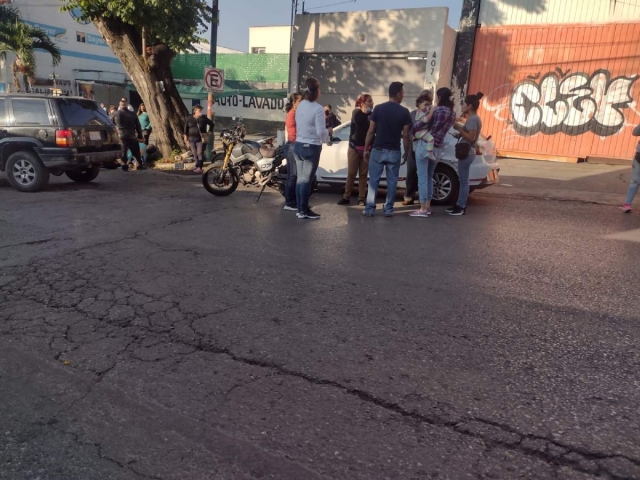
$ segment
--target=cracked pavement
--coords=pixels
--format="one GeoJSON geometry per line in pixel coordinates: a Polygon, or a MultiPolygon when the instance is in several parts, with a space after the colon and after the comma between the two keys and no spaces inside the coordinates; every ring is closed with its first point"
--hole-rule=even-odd
{"type": "Polygon", "coordinates": [[[202,189],[198,179],[153,172],[102,172],[95,184],[81,186],[56,178],[47,191],[32,195],[18,194],[0,177],[0,414],[0,480],[203,479],[640,479],[639,281],[640,244],[603,239],[607,234],[640,228],[640,216],[623,216],[609,206],[495,196],[489,191],[472,195],[468,217],[451,219],[438,207],[432,219],[412,219],[400,210],[395,218],[362,219],[359,208],[335,207],[339,195],[322,191],[311,202],[324,217],[318,222],[301,222],[282,210],[278,194],[266,195],[255,205],[253,191],[240,190],[228,198],[214,198],[202,189]]]}

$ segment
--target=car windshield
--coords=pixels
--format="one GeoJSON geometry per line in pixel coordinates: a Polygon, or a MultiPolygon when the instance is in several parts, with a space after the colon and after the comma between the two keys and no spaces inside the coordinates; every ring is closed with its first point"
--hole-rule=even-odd
{"type": "Polygon", "coordinates": [[[113,124],[107,114],[97,103],[90,100],[76,99],[58,99],[58,106],[63,118],[65,124],[69,126],[79,126],[84,125],[105,126],[113,124]]]}

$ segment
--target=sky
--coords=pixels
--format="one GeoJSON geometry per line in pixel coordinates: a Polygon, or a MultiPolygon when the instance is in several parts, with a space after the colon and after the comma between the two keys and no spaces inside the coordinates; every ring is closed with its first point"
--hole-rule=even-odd
{"type": "MultiPolygon", "coordinates": [[[[218,45],[248,52],[249,34],[248,27],[255,26],[289,25],[291,16],[292,0],[219,0],[220,16],[220,22],[218,34],[218,45]]],[[[389,8],[390,0],[305,0],[305,8],[311,13],[318,13],[336,11],[379,10],[389,8]]],[[[449,6],[449,23],[452,27],[457,28],[461,10],[462,0],[393,0],[393,9],[449,6]]],[[[299,0],[300,6],[303,0],[299,0]]]]}

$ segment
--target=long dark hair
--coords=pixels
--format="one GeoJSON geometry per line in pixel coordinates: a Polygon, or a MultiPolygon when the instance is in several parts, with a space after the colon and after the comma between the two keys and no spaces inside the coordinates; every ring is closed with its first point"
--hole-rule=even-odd
{"type": "Polygon", "coordinates": [[[310,77],[305,82],[305,87],[303,95],[305,100],[311,102],[315,102],[319,97],[319,89],[320,87],[319,82],[316,78],[310,77]]]}
{"type": "Polygon", "coordinates": [[[468,105],[470,105],[473,111],[477,111],[479,107],[480,103],[480,101],[483,97],[485,95],[481,92],[476,93],[478,94],[473,95],[469,95],[465,97],[464,102],[468,105]]]}
{"type": "Polygon", "coordinates": [[[436,93],[438,100],[438,106],[441,106],[449,108],[453,110],[454,104],[451,98],[453,94],[449,88],[444,87],[439,89],[436,93]]]}
{"type": "Polygon", "coordinates": [[[296,93],[291,94],[289,101],[285,107],[285,110],[287,113],[291,111],[294,107],[297,102],[302,98],[301,94],[296,92],[296,93]]]}
{"type": "Polygon", "coordinates": [[[146,108],[144,104],[145,103],[141,103],[138,108],[137,114],[138,116],[145,112],[146,112],[146,108]],[[144,107],[144,111],[143,109],[144,107]]]}

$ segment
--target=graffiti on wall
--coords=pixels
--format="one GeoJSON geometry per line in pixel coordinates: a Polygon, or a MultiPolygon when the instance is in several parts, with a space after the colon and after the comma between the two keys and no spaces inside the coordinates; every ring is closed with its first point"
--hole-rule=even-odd
{"type": "MultiPolygon", "coordinates": [[[[634,100],[632,94],[633,86],[640,76],[620,76],[613,78],[607,69],[599,69],[590,75],[583,72],[573,73],[569,70],[564,72],[558,67],[555,71],[528,77],[513,88],[509,100],[510,124],[519,135],[530,136],[540,133],[547,135],[552,135],[562,132],[568,135],[575,136],[590,132],[602,137],[614,135],[626,126],[625,111],[633,105],[634,100]]],[[[490,110],[498,111],[495,107],[490,110]]]]}

